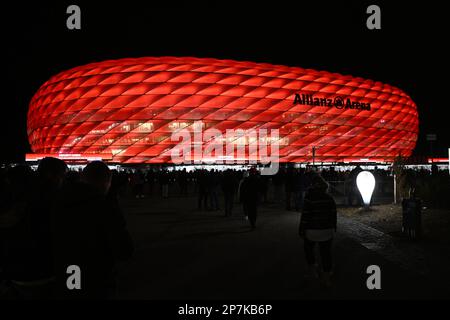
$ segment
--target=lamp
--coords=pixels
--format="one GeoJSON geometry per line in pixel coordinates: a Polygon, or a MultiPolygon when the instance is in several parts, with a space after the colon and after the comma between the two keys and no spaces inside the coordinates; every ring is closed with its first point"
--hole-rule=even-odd
{"type": "Polygon", "coordinates": [[[359,191],[360,191],[365,207],[368,208],[370,203],[371,198],[375,187],[375,178],[373,174],[371,172],[367,171],[363,171],[358,174],[358,175],[356,179],[356,183],[359,191]]]}

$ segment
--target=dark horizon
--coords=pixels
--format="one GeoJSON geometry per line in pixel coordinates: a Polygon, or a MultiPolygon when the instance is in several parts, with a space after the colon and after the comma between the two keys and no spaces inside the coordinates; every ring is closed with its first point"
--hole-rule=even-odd
{"type": "Polygon", "coordinates": [[[6,5],[4,11],[8,15],[2,20],[5,24],[7,83],[4,116],[7,120],[1,130],[3,148],[0,161],[22,161],[25,153],[30,152],[26,131],[26,115],[29,101],[38,88],[53,75],[76,66],[101,60],[148,56],[190,56],[270,63],[347,74],[393,85],[406,92],[419,107],[419,138],[413,155],[429,156],[430,147],[424,136],[429,133],[437,133],[437,141],[433,143],[434,157],[447,157],[450,144],[445,114],[445,82],[440,80],[448,68],[445,62],[449,52],[445,44],[445,16],[440,7],[424,8],[417,4],[390,4],[378,3],[382,10],[382,30],[370,31],[365,26],[367,1],[325,4],[300,4],[295,7],[289,2],[278,2],[275,8],[267,4],[242,5],[238,3],[217,4],[185,3],[167,5],[128,3],[126,7],[118,4],[77,2],[82,12],[82,27],[80,31],[66,29],[66,8],[71,2],[63,1],[57,4],[6,5]]]}

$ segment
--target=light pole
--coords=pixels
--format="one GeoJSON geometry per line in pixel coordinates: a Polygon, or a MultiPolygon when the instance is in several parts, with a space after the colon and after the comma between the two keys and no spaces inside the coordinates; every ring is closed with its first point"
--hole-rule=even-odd
{"type": "Polygon", "coordinates": [[[426,140],[430,142],[430,151],[431,163],[433,163],[433,141],[436,141],[437,139],[437,135],[435,134],[427,134],[426,136],[426,140]]]}
{"type": "Polygon", "coordinates": [[[313,166],[315,166],[315,154],[316,148],[314,145],[312,148],[312,154],[313,166]]]}

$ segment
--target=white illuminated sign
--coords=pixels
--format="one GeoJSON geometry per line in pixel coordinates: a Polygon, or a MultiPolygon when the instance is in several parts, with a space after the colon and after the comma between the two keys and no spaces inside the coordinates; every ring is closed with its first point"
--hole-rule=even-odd
{"type": "Polygon", "coordinates": [[[358,174],[358,175],[356,179],[356,182],[358,189],[360,192],[365,206],[368,207],[375,187],[375,178],[371,172],[367,171],[363,171],[358,174]]]}

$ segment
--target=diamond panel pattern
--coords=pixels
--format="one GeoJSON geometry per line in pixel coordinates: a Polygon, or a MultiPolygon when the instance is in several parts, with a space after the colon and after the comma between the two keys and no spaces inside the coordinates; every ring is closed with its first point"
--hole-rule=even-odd
{"type": "Polygon", "coordinates": [[[416,105],[407,94],[388,84],[346,75],[271,64],[187,57],[147,57],[104,61],[74,68],[55,75],[41,86],[30,102],[27,123],[29,141],[34,153],[62,153],[103,154],[116,163],[171,163],[170,151],[179,142],[171,141],[171,133],[184,128],[192,128],[194,121],[203,121],[206,128],[216,128],[225,135],[226,129],[280,129],[280,162],[297,162],[310,161],[312,146],[316,146],[316,162],[338,162],[367,158],[378,161],[391,161],[398,155],[409,156],[415,146],[418,133],[418,114],[416,105]],[[371,105],[371,110],[362,110],[315,105],[294,104],[296,94],[332,100],[338,97],[371,105]]]}

